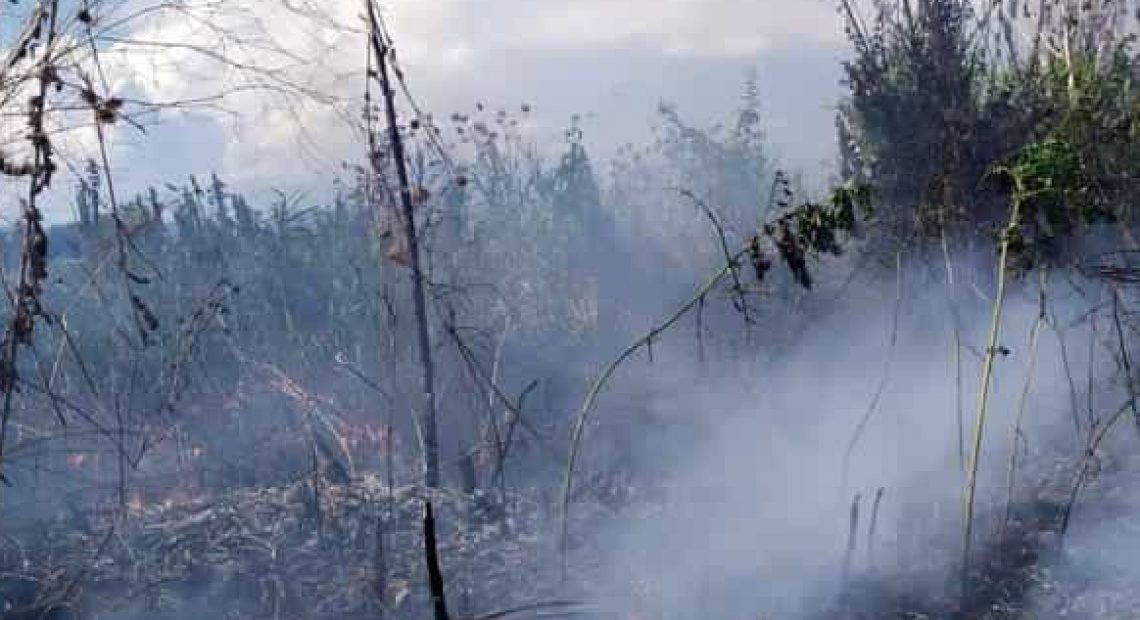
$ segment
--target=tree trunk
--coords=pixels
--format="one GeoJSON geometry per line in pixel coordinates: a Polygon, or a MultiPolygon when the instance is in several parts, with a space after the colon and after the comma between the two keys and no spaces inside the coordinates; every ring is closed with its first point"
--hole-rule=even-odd
{"type": "Polygon", "coordinates": [[[394,101],[394,92],[390,82],[388,66],[390,47],[383,39],[373,4],[368,1],[371,43],[377,60],[377,74],[384,101],[391,155],[397,176],[408,258],[413,288],[413,300],[422,373],[423,410],[422,416],[425,486],[436,489],[439,485],[439,457],[436,404],[434,389],[434,368],[431,351],[426,294],[413,204],[402,139],[399,132],[394,101]]]}

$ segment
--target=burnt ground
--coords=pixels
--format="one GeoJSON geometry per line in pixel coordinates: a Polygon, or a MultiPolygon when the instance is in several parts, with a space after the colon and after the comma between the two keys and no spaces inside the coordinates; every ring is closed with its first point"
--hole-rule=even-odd
{"type": "MultiPolygon", "coordinates": [[[[427,609],[419,526],[422,491],[412,487],[389,489],[374,477],[364,477],[348,483],[322,485],[319,497],[305,481],[280,487],[236,491],[223,496],[135,507],[125,520],[93,514],[10,524],[0,551],[0,594],[3,620],[254,618],[292,619],[423,618],[427,609]]],[[[843,589],[818,592],[814,608],[792,620],[961,620],[1140,619],[1140,596],[1134,550],[1140,552],[1140,525],[1134,495],[1135,467],[1120,467],[1089,479],[1063,538],[1061,534],[1075,463],[1063,463],[1009,508],[992,502],[979,513],[979,535],[966,596],[962,597],[958,537],[944,532],[926,537],[907,562],[852,575],[843,589]]],[[[551,510],[526,498],[532,493],[508,496],[506,508],[490,496],[432,493],[442,525],[441,546],[453,615],[468,618],[512,607],[573,597],[586,602],[591,575],[571,574],[570,586],[561,585],[551,510]]],[[[624,509],[610,497],[605,503],[582,502],[572,531],[582,533],[624,509]]],[[[590,605],[591,617],[657,619],[590,605]]],[[[556,615],[567,609],[542,609],[541,615],[556,615]]],[[[777,618],[757,608],[757,618],[777,618]]],[[[667,609],[656,611],[661,618],[672,618],[667,609]]]]}
{"type": "Polygon", "coordinates": [[[960,537],[942,536],[927,542],[923,561],[913,562],[890,571],[853,577],[835,601],[813,615],[813,619],[870,620],[1042,620],[1055,619],[1120,620],[1140,618],[1140,531],[1136,481],[1139,471],[1135,457],[1119,460],[1112,472],[1093,471],[1085,477],[1075,503],[1070,502],[1079,464],[1075,461],[1057,462],[1037,486],[1008,507],[995,505],[977,515],[981,533],[975,544],[967,586],[963,589],[960,537]]]}

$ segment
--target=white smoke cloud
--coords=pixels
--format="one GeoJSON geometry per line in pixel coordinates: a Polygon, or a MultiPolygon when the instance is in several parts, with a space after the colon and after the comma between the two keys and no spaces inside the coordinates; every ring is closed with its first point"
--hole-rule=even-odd
{"type": "MultiPolygon", "coordinates": [[[[873,565],[885,575],[908,576],[911,566],[951,568],[961,544],[963,463],[959,460],[956,403],[961,388],[967,446],[974,419],[980,360],[965,352],[961,387],[956,384],[952,330],[941,285],[925,290],[920,270],[907,270],[896,343],[881,402],[867,414],[891,347],[892,285],[859,280],[838,313],[815,321],[792,353],[775,356],[774,361],[697,367],[688,352],[674,358],[664,345],[653,367],[629,371],[626,382],[650,381],[654,410],[673,439],[657,440],[646,430],[638,452],[644,469],[661,472],[666,500],[659,512],[627,519],[602,536],[611,571],[605,592],[634,608],[650,604],[666,618],[704,617],[797,617],[805,609],[816,609],[838,591],[852,496],[862,494],[852,574],[870,575],[873,565]],[[876,489],[884,488],[872,550],[868,547],[870,518],[876,489]],[[844,477],[844,453],[863,417],[868,421],[844,477]],[[649,583],[653,592],[639,593],[649,583]]],[[[1000,342],[1013,352],[997,361],[979,476],[977,555],[982,555],[1006,496],[1009,448],[1030,358],[1028,336],[1038,314],[1032,284],[1016,287],[1008,299],[1000,342]]],[[[1054,332],[1043,330],[1021,435],[1026,447],[1014,493],[1032,492],[1052,454],[1046,445],[1070,437],[1070,393],[1054,332]]],[[[976,351],[982,349],[988,326],[988,302],[963,294],[963,342],[976,351]]],[[[1057,284],[1051,289],[1062,320],[1084,308],[1057,284]]],[[[1070,361],[1079,377],[1087,374],[1087,359],[1070,348],[1070,361]]],[[[1111,361],[1098,359],[1095,376],[1112,376],[1111,361]]],[[[922,587],[939,588],[942,575],[924,573],[922,587]]],[[[604,402],[598,416],[622,414],[604,402]]]]}

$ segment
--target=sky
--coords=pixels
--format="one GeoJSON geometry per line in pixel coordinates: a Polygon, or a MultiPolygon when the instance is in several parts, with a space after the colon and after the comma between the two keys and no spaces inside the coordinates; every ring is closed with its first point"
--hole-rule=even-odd
{"type": "MultiPolygon", "coordinates": [[[[790,168],[816,173],[832,163],[834,106],[839,94],[839,64],[844,52],[839,20],[831,0],[381,0],[382,13],[394,38],[399,59],[422,106],[440,116],[471,109],[477,100],[495,108],[517,109],[524,102],[532,107],[530,129],[539,141],[557,141],[573,115],[580,115],[587,143],[597,159],[605,159],[624,143],[645,143],[650,139],[659,102],[673,102],[684,117],[699,125],[725,118],[738,101],[751,70],[758,76],[768,133],[780,158],[790,168]]],[[[130,23],[130,29],[113,31],[102,61],[109,91],[159,102],[232,93],[208,109],[170,110],[146,117],[147,133],[119,123],[111,134],[113,170],[132,188],[214,170],[247,191],[318,189],[341,170],[341,162],[359,159],[362,139],[350,129],[362,106],[364,47],[360,3],[348,0],[321,3],[314,0],[178,0],[179,12],[157,11],[130,23]],[[172,50],[152,44],[177,42],[172,50]],[[221,54],[233,62],[218,63],[221,54]]],[[[75,139],[75,153],[94,147],[91,132],[75,139]]],[[[128,5],[159,4],[159,0],[126,0],[128,5]]]]}

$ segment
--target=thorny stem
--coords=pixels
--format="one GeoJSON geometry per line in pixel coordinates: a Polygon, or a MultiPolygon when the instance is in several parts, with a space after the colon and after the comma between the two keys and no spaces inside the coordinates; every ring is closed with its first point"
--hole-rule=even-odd
{"type": "Polygon", "coordinates": [[[33,263],[45,260],[46,242],[40,222],[41,217],[36,204],[38,196],[49,184],[52,171],[51,148],[44,121],[49,86],[54,78],[52,58],[56,36],[58,0],[52,0],[47,10],[41,2],[33,19],[43,19],[46,10],[48,23],[47,38],[38,72],[38,90],[29,110],[30,137],[34,151],[27,196],[23,211],[24,223],[20,266],[11,318],[6,332],[4,356],[0,368],[0,384],[3,390],[3,404],[0,413],[0,481],[5,481],[2,466],[16,380],[16,368],[18,352],[21,342],[31,337],[32,325],[38,304],[37,298],[41,273],[33,263]]]}
{"type": "Polygon", "coordinates": [[[959,467],[964,471],[966,467],[965,436],[963,398],[963,357],[962,353],[963,347],[961,332],[956,326],[953,337],[953,342],[955,377],[955,422],[957,438],[957,450],[959,467]]]}
{"type": "Polygon", "coordinates": [[[1049,323],[1057,338],[1062,367],[1065,374],[1069,389],[1071,412],[1076,437],[1078,442],[1081,434],[1080,408],[1076,386],[1068,354],[1068,348],[1063,329],[1059,323],[1055,308],[1050,307],[1049,323]]]}
{"type": "Polygon", "coordinates": [[[658,337],[695,308],[699,307],[722,279],[731,274],[736,263],[746,255],[749,250],[741,250],[727,260],[723,266],[702,285],[692,297],[678,308],[673,314],[643,335],[630,345],[605,367],[591,385],[578,413],[574,426],[565,470],[561,501],[560,546],[562,579],[566,578],[568,542],[568,514],[574,473],[582,437],[586,424],[600,394],[619,367],[628,359],[643,348],[648,349],[658,337]]]}
{"type": "Polygon", "coordinates": [[[1121,370],[1125,377],[1125,384],[1129,394],[1129,402],[1134,421],[1140,428],[1140,411],[1136,403],[1136,389],[1132,372],[1132,368],[1127,348],[1126,337],[1122,325],[1120,308],[1121,302],[1119,291],[1115,286],[1113,292],[1113,318],[1119,349],[1121,370]]]}
{"type": "Polygon", "coordinates": [[[516,427],[520,426],[536,439],[543,440],[541,434],[523,418],[523,403],[526,397],[538,384],[537,379],[526,386],[517,399],[513,399],[504,393],[494,377],[495,369],[490,373],[479,364],[478,360],[468,344],[463,341],[454,325],[448,324],[444,328],[452,338],[462,360],[468,367],[474,381],[481,386],[486,386],[488,399],[489,422],[496,448],[496,463],[491,478],[499,483],[501,496],[505,499],[505,462],[509,455],[516,427]],[[492,411],[497,401],[510,413],[510,420],[504,435],[500,432],[492,411]]]}
{"type": "Polygon", "coordinates": [[[1047,320],[1046,274],[1043,269],[1039,274],[1039,313],[1030,333],[1028,359],[1024,384],[1019,400],[1016,417],[1012,430],[1011,449],[1007,479],[1007,497],[1005,515],[1001,528],[1003,533],[1011,518],[1019,456],[1022,449],[1023,421],[1035,376],[1040,332],[1047,320]]]}
{"type": "Polygon", "coordinates": [[[1099,296],[1101,291],[1098,288],[1096,301],[1094,308],[1089,317],[1089,341],[1086,386],[1086,412],[1090,429],[1096,426],[1099,421],[1095,410],[1094,386],[1095,382],[1095,362],[1097,350],[1097,308],[1100,304],[1099,296]]]}
{"type": "Polygon", "coordinates": [[[897,345],[899,321],[903,296],[902,263],[901,253],[896,253],[896,296],[892,315],[891,328],[887,353],[880,378],[869,404],[848,442],[842,462],[841,481],[841,494],[846,494],[851,461],[860,440],[874,414],[878,409],[891,375],[897,345]]]}
{"type": "Polygon", "coordinates": [[[876,491],[873,502],[868,529],[867,546],[868,567],[873,570],[876,568],[876,561],[874,549],[881,501],[885,492],[885,487],[879,487],[876,491]]]}
{"type": "Polygon", "coordinates": [[[723,258],[730,267],[730,274],[732,278],[732,291],[734,295],[733,303],[744,319],[746,326],[751,326],[752,320],[745,295],[745,290],[739,273],[737,260],[733,259],[724,227],[717,215],[709,205],[690,190],[682,189],[680,194],[694,203],[697,208],[709,221],[718,239],[723,258]]]}
{"type": "Polygon", "coordinates": [[[969,572],[977,478],[995,359],[997,355],[1006,283],[1006,274],[1011,244],[1020,220],[1021,199],[1020,192],[1015,193],[1011,205],[1009,222],[1002,232],[997,267],[997,286],[993,302],[991,324],[984,356],[977,401],[977,412],[968,467],[965,495],[961,577],[962,599],[964,604],[968,593],[969,572]]]}
{"type": "Polygon", "coordinates": [[[953,322],[953,353],[955,373],[955,417],[957,436],[957,450],[960,468],[964,471],[966,466],[963,402],[962,367],[962,322],[958,307],[958,299],[956,281],[944,223],[941,229],[941,247],[946,275],[947,299],[953,322]]]}
{"type": "Polygon", "coordinates": [[[844,555],[841,570],[841,574],[840,597],[845,596],[852,563],[857,544],[857,539],[859,516],[859,507],[861,500],[861,494],[856,493],[853,498],[850,506],[849,519],[849,527],[844,555]]]}
{"type": "Polygon", "coordinates": [[[1088,477],[1089,470],[1100,444],[1110,431],[1123,416],[1134,404],[1134,398],[1130,398],[1123,404],[1107,419],[1090,429],[1089,437],[1067,502],[1064,508],[1059,535],[1063,537],[1067,532],[1070,523],[1071,515],[1080,491],[1088,477]]]}

